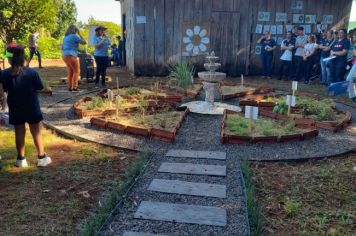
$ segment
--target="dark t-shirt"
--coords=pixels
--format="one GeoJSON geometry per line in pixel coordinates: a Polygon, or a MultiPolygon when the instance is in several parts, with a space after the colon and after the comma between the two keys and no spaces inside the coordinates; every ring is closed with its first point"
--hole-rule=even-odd
{"type": "Polygon", "coordinates": [[[268,40],[264,38],[263,40],[262,38],[260,45],[261,43],[261,55],[272,55],[273,53],[273,51],[266,51],[266,47],[268,46],[272,48],[275,46],[276,46],[276,41],[272,38],[271,38],[268,40]]]}
{"type": "Polygon", "coordinates": [[[4,91],[8,94],[7,98],[8,108],[9,106],[10,123],[15,124],[19,124],[27,122],[32,123],[39,122],[37,121],[42,120],[42,115],[39,102],[38,96],[36,90],[43,90],[43,85],[41,80],[37,72],[29,68],[25,68],[21,74],[17,76],[12,75],[12,68],[1,71],[0,78],[0,83],[2,83],[4,91]]]}
{"type": "MultiPolygon", "coordinates": [[[[320,41],[320,45],[323,46],[329,47],[334,41],[334,39],[321,39],[320,41]]],[[[321,56],[322,58],[326,58],[330,56],[330,51],[327,51],[321,50],[321,56]]]]}
{"type": "MultiPolygon", "coordinates": [[[[345,38],[346,39],[340,40],[336,40],[333,44],[331,48],[331,50],[336,51],[334,52],[339,52],[344,50],[349,50],[350,46],[350,44],[349,40],[345,38]]],[[[347,52],[346,55],[342,56],[335,56],[337,57],[333,60],[340,62],[341,61],[345,61],[346,64],[347,60],[347,52]]]]}

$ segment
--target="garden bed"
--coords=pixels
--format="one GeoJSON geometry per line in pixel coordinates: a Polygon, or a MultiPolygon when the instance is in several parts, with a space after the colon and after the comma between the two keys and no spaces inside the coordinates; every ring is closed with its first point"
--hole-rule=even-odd
{"type": "Polygon", "coordinates": [[[220,85],[221,99],[224,100],[232,98],[242,97],[250,95],[261,94],[265,94],[269,93],[274,92],[274,88],[262,87],[257,88],[251,85],[245,83],[243,87],[240,84],[228,82],[221,82],[220,85]]]}
{"type": "Polygon", "coordinates": [[[272,111],[276,104],[281,98],[281,95],[251,95],[239,100],[239,104],[241,107],[248,106],[254,106],[264,110],[268,110],[272,111]]]}
{"type": "Polygon", "coordinates": [[[286,116],[286,111],[288,108],[284,100],[280,100],[274,108],[273,111],[267,110],[261,110],[261,114],[268,117],[281,120],[294,119],[297,125],[301,127],[310,128],[317,128],[326,130],[334,132],[337,132],[347,127],[350,122],[351,124],[352,116],[351,112],[346,112],[340,111],[335,108],[335,104],[332,100],[326,99],[319,99],[319,100],[307,97],[297,97],[297,106],[291,109],[290,117],[286,116]]]}
{"type": "Polygon", "coordinates": [[[176,86],[172,86],[167,83],[160,83],[160,85],[159,87],[161,92],[174,93],[176,93],[182,96],[186,96],[191,98],[194,99],[198,96],[200,92],[203,88],[203,85],[201,84],[194,84],[185,89],[176,86]]]}
{"type": "Polygon", "coordinates": [[[257,121],[253,121],[253,129],[251,134],[249,134],[248,129],[248,121],[239,113],[233,111],[225,110],[221,127],[221,140],[223,144],[239,144],[255,142],[275,143],[279,142],[294,141],[308,139],[318,136],[318,130],[314,129],[309,129],[307,130],[300,126],[292,120],[289,120],[284,122],[274,121],[270,119],[261,118],[257,121]]]}
{"type": "Polygon", "coordinates": [[[115,130],[123,132],[130,134],[138,135],[155,139],[163,141],[173,142],[175,140],[175,136],[182,123],[186,117],[189,112],[189,109],[187,109],[182,112],[174,110],[166,110],[149,113],[151,114],[145,115],[145,119],[142,119],[141,114],[136,113],[132,113],[120,114],[116,117],[113,116],[109,118],[107,117],[93,117],[90,121],[91,125],[100,126],[98,127],[115,130]]]}

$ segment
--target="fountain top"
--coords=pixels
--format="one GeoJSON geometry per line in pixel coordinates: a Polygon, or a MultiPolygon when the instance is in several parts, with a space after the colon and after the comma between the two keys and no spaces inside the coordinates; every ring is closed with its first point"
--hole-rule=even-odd
{"type": "Polygon", "coordinates": [[[219,57],[215,56],[215,52],[213,51],[205,58],[211,63],[213,63],[219,59],[219,57]]]}

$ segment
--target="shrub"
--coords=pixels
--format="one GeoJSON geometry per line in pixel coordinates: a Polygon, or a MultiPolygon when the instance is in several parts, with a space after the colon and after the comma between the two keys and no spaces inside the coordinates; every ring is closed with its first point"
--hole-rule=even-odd
{"type": "Polygon", "coordinates": [[[187,60],[182,63],[178,63],[172,66],[172,65],[169,66],[169,70],[170,74],[169,77],[175,77],[178,81],[178,86],[182,88],[186,88],[192,85],[192,76],[194,75],[195,71],[195,67],[188,62],[187,60]]]}

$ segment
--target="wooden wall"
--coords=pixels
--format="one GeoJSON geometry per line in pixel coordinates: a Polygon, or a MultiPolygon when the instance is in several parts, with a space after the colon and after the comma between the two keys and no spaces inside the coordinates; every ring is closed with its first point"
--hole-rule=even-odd
{"type": "MultiPolygon", "coordinates": [[[[182,61],[182,23],[186,21],[199,23],[208,21],[210,29],[210,40],[209,51],[215,51],[216,55],[220,56],[222,65],[221,71],[227,72],[230,76],[236,76],[242,73],[247,74],[254,74],[259,72],[260,68],[259,56],[254,51],[257,39],[260,35],[254,34],[257,22],[257,15],[259,11],[270,11],[272,15],[269,24],[275,24],[275,12],[288,12],[288,20],[292,20],[292,13],[309,14],[317,14],[317,21],[321,21],[323,15],[334,15],[334,23],[331,27],[342,26],[348,23],[352,0],[340,0],[336,2],[332,0],[303,0],[304,6],[303,10],[291,10],[292,0],[210,0],[121,0],[123,6],[122,10],[123,14],[129,15],[129,5],[134,6],[133,19],[133,25],[131,29],[133,36],[127,44],[127,48],[131,45],[132,59],[128,53],[129,69],[138,75],[153,75],[166,74],[168,62],[182,61]],[[146,24],[136,24],[136,16],[146,16],[146,24]]],[[[204,62],[204,57],[200,56],[191,59],[200,65],[204,62]]],[[[274,58],[279,58],[278,49],[274,58]]]]}

